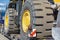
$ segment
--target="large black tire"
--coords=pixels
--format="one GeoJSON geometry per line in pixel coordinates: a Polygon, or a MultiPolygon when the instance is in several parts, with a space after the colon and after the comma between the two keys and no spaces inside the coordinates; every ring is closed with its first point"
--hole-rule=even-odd
{"type": "Polygon", "coordinates": [[[27,37],[28,33],[25,34],[22,29],[22,17],[24,10],[28,9],[29,10],[30,10],[31,19],[31,23],[32,29],[35,28],[37,29],[37,38],[50,38],[51,36],[51,30],[53,26],[54,17],[53,16],[53,12],[48,1],[46,0],[26,0],[25,4],[22,6],[22,10],[20,16],[21,14],[20,19],[20,27],[21,39],[24,40],[29,40],[28,35],[27,37]]]}
{"type": "Polygon", "coordinates": [[[14,20],[14,16],[16,13],[16,11],[12,8],[8,8],[6,12],[5,16],[8,15],[9,20],[8,18],[9,24],[8,22],[8,27],[5,26],[5,22],[4,21],[3,33],[6,34],[10,34],[17,33],[16,30],[17,32],[18,28],[15,24],[14,20]]]}

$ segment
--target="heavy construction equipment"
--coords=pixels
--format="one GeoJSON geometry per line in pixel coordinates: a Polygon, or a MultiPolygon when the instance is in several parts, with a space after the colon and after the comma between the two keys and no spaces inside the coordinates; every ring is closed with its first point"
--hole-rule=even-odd
{"type": "Polygon", "coordinates": [[[53,16],[53,11],[49,2],[47,1],[49,0],[26,0],[23,6],[22,5],[22,10],[20,16],[21,14],[20,18],[21,22],[20,21],[21,26],[20,24],[20,29],[22,40],[30,40],[29,39],[29,37],[34,37],[35,36],[34,32],[32,35],[32,33],[28,36],[29,33],[32,32],[33,29],[36,29],[37,31],[37,38],[51,38],[51,29],[53,26],[54,17],[53,16]],[[51,19],[50,20],[50,18],[51,18],[51,19]],[[25,39],[23,39],[23,38],[24,38],[25,39]]]}
{"type": "MultiPolygon", "coordinates": [[[[21,40],[30,40],[31,39],[34,40],[33,38],[38,38],[37,40],[41,38],[41,39],[44,39],[44,38],[51,38],[51,30],[53,26],[53,22],[55,17],[56,18],[55,16],[53,16],[54,15],[53,13],[55,13],[56,10],[57,10],[57,6],[55,8],[51,7],[52,4],[57,4],[59,1],[56,1],[56,0],[17,0],[17,1],[15,0],[14,1],[12,0],[12,2],[11,3],[10,2],[7,2],[11,4],[12,3],[13,5],[10,5],[10,7],[7,7],[6,14],[5,13],[4,28],[3,28],[4,29],[3,32],[4,34],[6,34],[6,35],[9,34],[10,35],[10,34],[15,34],[16,33],[17,34],[19,32],[21,36],[21,40]],[[15,3],[17,7],[17,11],[18,11],[18,13],[16,11],[15,3]],[[17,19],[14,18],[17,17],[17,19]],[[11,6],[13,6],[11,7],[11,6]],[[52,18],[50,19],[50,18],[52,18]],[[16,26],[16,25],[18,25],[16,26]],[[17,32],[17,31],[19,31],[17,32]],[[17,3],[17,4],[16,3],[17,3]],[[14,8],[15,8],[15,9],[14,8]],[[17,15],[18,14],[18,15],[17,15]],[[19,30],[20,30],[20,31],[19,30]]],[[[8,5],[9,6],[9,5],[8,5]]],[[[36,39],[35,40],[36,40],[36,39]]]]}
{"type": "MultiPolygon", "coordinates": [[[[22,38],[25,38],[26,37],[26,33],[29,28],[32,27],[32,29],[36,28],[37,31],[37,38],[50,38],[51,37],[51,29],[54,25],[53,25],[53,22],[55,20],[56,21],[56,20],[59,20],[57,19],[57,14],[60,15],[58,13],[60,9],[60,0],[26,0],[23,6],[22,6],[22,11],[21,11],[21,23],[20,24],[22,25],[20,27],[22,28],[20,29],[22,36],[22,38]],[[26,19],[26,16],[28,14],[27,19],[26,19]],[[30,20],[27,20],[27,19],[30,19],[30,20]],[[27,20],[26,22],[25,20],[27,20]],[[29,26],[28,24],[30,24],[29,26]],[[27,29],[26,27],[28,27],[27,29]],[[29,12],[29,11],[31,11],[29,12]],[[30,17],[28,18],[28,17],[30,17]],[[50,18],[52,18],[50,19],[50,18]],[[30,21],[30,23],[29,22],[30,21]],[[25,27],[25,26],[27,26],[25,27]],[[23,29],[21,30],[21,29],[23,29]],[[29,14],[30,13],[30,14],[29,14]],[[25,14],[26,14],[26,15],[25,14]],[[30,16],[31,16],[31,17],[30,16]],[[24,18],[25,18],[25,19],[24,18]],[[31,22],[32,21],[32,22],[31,22]],[[31,24],[30,23],[31,23],[31,24]],[[28,26],[27,25],[28,25],[28,26]],[[43,26],[43,27],[42,27],[43,26]],[[26,29],[25,28],[26,28],[26,29]],[[25,35],[25,36],[24,35],[25,35]]],[[[59,21],[58,21],[57,27],[59,25],[59,21]]],[[[30,36],[32,36],[30,35],[30,36]]],[[[30,30],[29,30],[30,31],[30,30]]],[[[22,40],[23,40],[23,39],[22,40]]]]}
{"type": "MultiPolygon", "coordinates": [[[[19,23],[15,23],[21,26],[19,27],[20,28],[20,31],[19,31],[21,35],[21,40],[31,40],[29,39],[33,37],[36,38],[34,37],[41,38],[50,38],[51,36],[51,29],[53,26],[53,24],[54,18],[52,14],[53,14],[53,10],[51,9],[50,4],[48,1],[49,0],[43,0],[45,1],[41,0],[18,0],[19,7],[17,8],[19,8],[18,11],[18,16],[17,14],[18,18],[18,19],[15,19],[16,20],[18,20],[19,23]],[[22,7],[22,11],[21,9],[22,7]],[[37,35],[35,34],[37,33],[37,35]],[[50,18],[51,18],[51,19],[50,20],[50,18]],[[36,31],[37,29],[37,32],[36,31]]],[[[7,34],[5,35],[9,34],[13,34],[14,33],[15,35],[15,31],[17,34],[16,29],[17,29],[19,28],[17,26],[15,26],[14,16],[16,16],[13,14],[17,12],[13,9],[13,5],[12,8],[8,8],[6,11],[4,23],[4,29],[3,27],[4,31],[3,29],[4,34],[7,34]]],[[[16,3],[15,1],[14,3],[16,3]]]]}

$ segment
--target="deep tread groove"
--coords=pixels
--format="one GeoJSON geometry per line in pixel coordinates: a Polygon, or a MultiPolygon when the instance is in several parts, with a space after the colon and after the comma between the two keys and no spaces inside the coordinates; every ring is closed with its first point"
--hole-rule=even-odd
{"type": "Polygon", "coordinates": [[[36,26],[43,26],[43,24],[33,24],[36,26]]]}
{"type": "Polygon", "coordinates": [[[47,9],[51,9],[52,11],[52,8],[50,7],[44,7],[47,9]]]}
{"type": "Polygon", "coordinates": [[[41,34],[43,32],[36,32],[41,34]]]}
{"type": "Polygon", "coordinates": [[[53,21],[47,21],[47,23],[53,23],[53,21]]]}
{"type": "Polygon", "coordinates": [[[44,16],[35,16],[35,18],[44,18],[44,16]]]}
{"type": "Polygon", "coordinates": [[[54,14],[53,13],[48,13],[45,15],[49,16],[54,14]]]}
{"type": "Polygon", "coordinates": [[[36,9],[33,11],[43,11],[43,9],[36,9]]]}
{"type": "Polygon", "coordinates": [[[46,29],[46,31],[51,31],[51,29],[46,29]]]}
{"type": "Polygon", "coordinates": [[[46,37],[53,37],[50,35],[45,35],[47,36],[43,36],[46,37]]]}

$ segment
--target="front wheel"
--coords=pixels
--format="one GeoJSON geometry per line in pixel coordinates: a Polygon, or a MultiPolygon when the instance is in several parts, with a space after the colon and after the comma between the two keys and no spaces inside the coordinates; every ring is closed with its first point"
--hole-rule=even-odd
{"type": "MultiPolygon", "coordinates": [[[[21,36],[21,40],[27,40],[28,39],[29,40],[30,39],[28,35],[29,34],[33,31],[32,30],[32,29],[36,29],[37,31],[37,38],[45,38],[49,37],[50,39],[51,35],[51,30],[53,26],[54,17],[53,16],[53,11],[50,6],[49,2],[46,0],[42,1],[44,0],[28,0],[26,1],[25,2],[23,6],[22,5],[22,10],[20,16],[21,14],[20,19],[20,30],[21,36]],[[31,30],[29,30],[30,28],[31,30]]],[[[32,34],[31,36],[33,36],[32,34]]]]}

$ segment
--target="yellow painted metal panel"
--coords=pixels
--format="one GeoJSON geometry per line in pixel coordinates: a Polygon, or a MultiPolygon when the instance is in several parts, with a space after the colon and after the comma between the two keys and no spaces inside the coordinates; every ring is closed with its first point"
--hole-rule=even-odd
{"type": "Polygon", "coordinates": [[[54,0],[54,2],[55,4],[60,3],[60,0],[54,0]]]}

